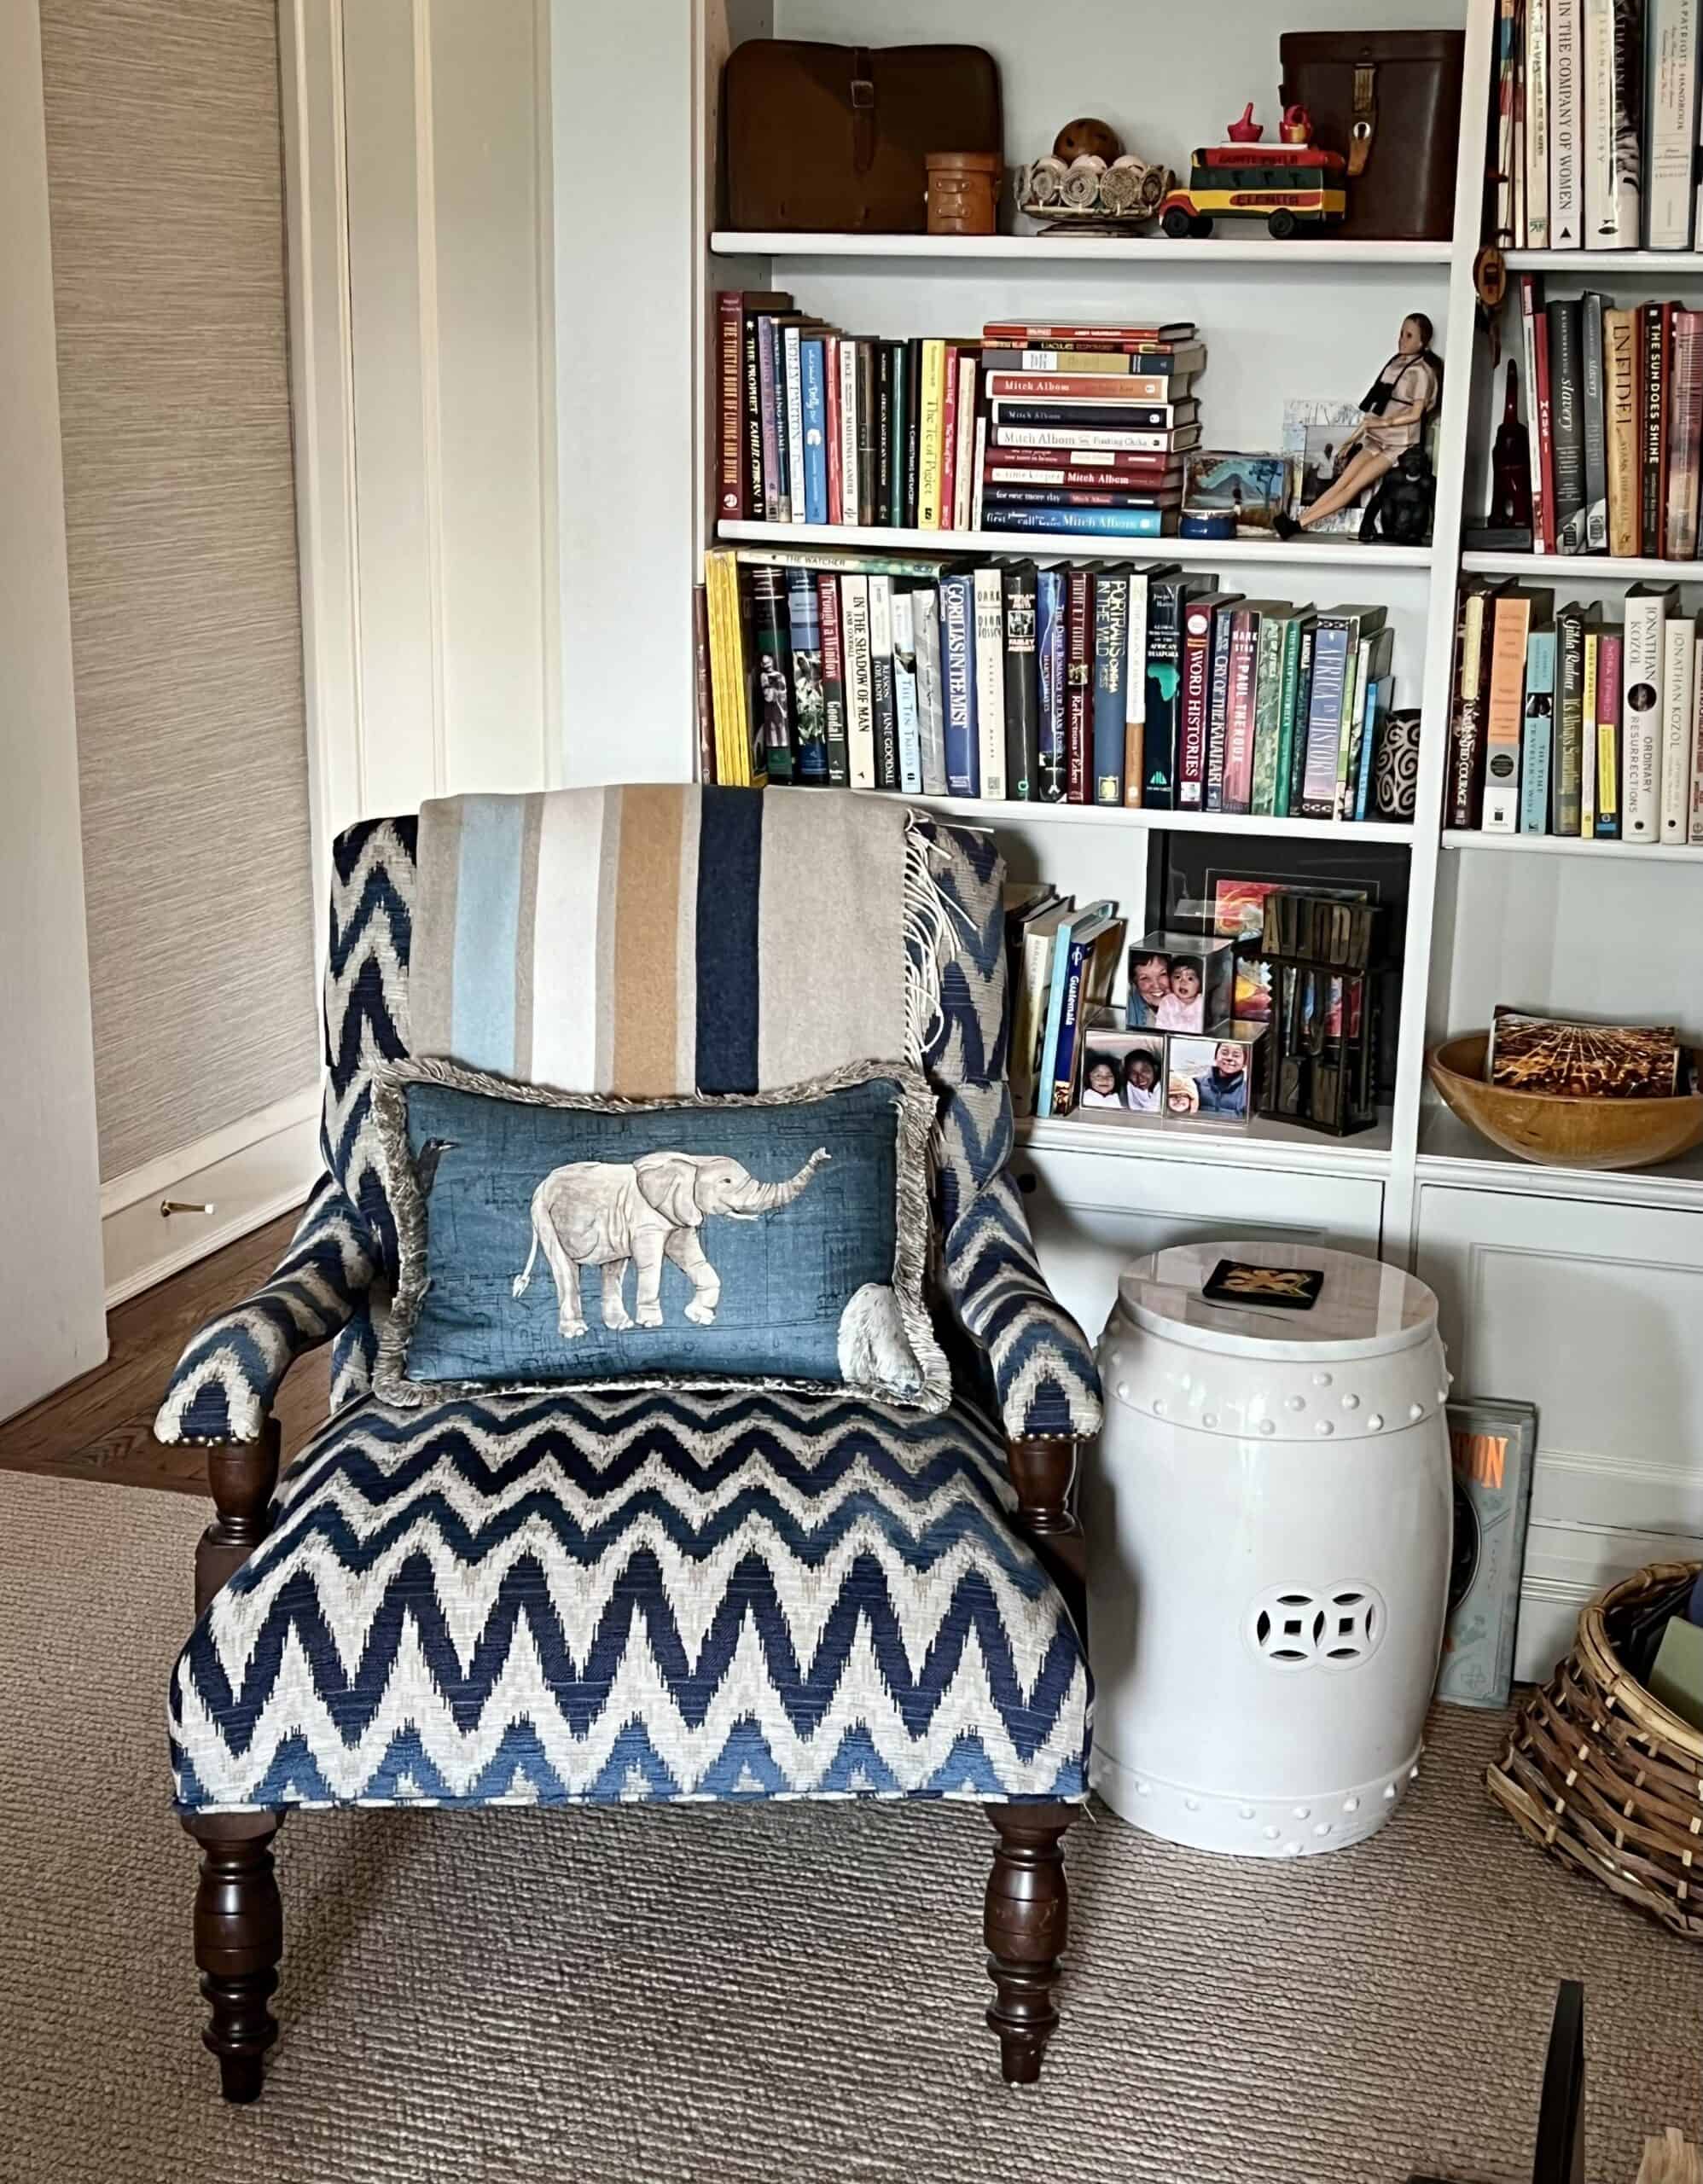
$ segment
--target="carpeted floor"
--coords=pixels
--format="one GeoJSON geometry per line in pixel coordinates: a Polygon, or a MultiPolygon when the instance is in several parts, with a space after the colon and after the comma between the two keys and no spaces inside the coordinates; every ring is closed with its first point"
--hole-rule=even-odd
{"type": "Polygon", "coordinates": [[[1501,1721],[1443,1710],[1418,1793],[1380,1838],[1354,1852],[1294,1865],[1239,1865],[1160,1848],[1103,1813],[1073,1831],[1075,1931],[1062,2026],[1039,2089],[1006,2091],[984,2027],[978,1917],[989,1830],[976,1810],[835,1807],[297,1817],[279,1840],[287,1920],[281,2043],[259,2106],[230,2111],[218,2100],[188,1945],[194,1852],[166,1809],[161,1694],[187,1613],[190,1548],[205,1511],[176,1496],[0,1474],[0,2176],[9,2184],[603,2184],[977,2180],[979,2184],[1329,2184],[1404,2179],[1412,2169],[1500,2181],[1527,2178],[1543,2048],[1557,1978],[1588,1982],[1591,2184],[1630,2184],[1642,2132],[1699,2115],[1703,1955],[1538,1857],[1490,1811],[1477,1780],[1501,1721]]]}

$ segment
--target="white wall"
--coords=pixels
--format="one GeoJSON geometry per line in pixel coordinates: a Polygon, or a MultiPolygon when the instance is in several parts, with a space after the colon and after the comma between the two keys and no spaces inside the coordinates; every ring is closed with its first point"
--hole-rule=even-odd
{"type": "Polygon", "coordinates": [[[6,515],[0,526],[0,660],[4,660],[5,696],[0,712],[0,1193],[7,1243],[0,1256],[0,1418],[105,1358],[96,1126],[38,24],[33,3],[0,9],[0,476],[5,479],[6,515]]]}

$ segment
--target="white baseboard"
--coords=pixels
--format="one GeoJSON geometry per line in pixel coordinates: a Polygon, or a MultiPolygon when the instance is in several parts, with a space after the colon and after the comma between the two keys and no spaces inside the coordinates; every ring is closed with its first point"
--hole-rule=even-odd
{"type": "Polygon", "coordinates": [[[102,1186],[102,1211],[106,1306],[108,1310],[303,1202],[318,1171],[319,1088],[310,1087],[102,1186]],[[160,1205],[168,1199],[210,1206],[212,1211],[164,1214],[160,1205]]]}

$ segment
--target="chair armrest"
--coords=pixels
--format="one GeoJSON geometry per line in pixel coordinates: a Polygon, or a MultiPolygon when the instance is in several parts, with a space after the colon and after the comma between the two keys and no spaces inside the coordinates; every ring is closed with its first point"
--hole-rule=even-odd
{"type": "Polygon", "coordinates": [[[947,1302],[956,1321],[985,1352],[992,1374],[1003,1430],[1012,1443],[1090,1438],[1099,1431],[1101,1415],[1100,1383],[1091,1349],[1079,1327],[1052,1296],[1042,1275],[1014,1178],[1003,1169],[968,1199],[945,1234],[942,1275],[947,1302]]]}
{"type": "Polygon", "coordinates": [[[261,1438],[283,1376],[296,1356],[333,1337],[352,1318],[375,1276],[375,1263],[369,1230],[334,1178],[327,1175],[310,1199],[288,1249],[270,1281],[258,1293],[209,1322],[190,1340],[174,1370],[154,1426],[156,1438],[164,1443],[254,1443],[261,1438]]]}

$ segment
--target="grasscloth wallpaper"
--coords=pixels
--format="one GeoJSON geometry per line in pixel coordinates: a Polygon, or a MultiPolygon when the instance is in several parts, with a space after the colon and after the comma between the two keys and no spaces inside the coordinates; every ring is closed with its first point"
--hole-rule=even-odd
{"type": "Polygon", "coordinates": [[[279,100],[274,0],[40,0],[49,171],[102,1176],[108,1180],[311,1083],[317,1074],[307,793],[287,360],[279,100]]]}

